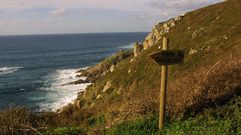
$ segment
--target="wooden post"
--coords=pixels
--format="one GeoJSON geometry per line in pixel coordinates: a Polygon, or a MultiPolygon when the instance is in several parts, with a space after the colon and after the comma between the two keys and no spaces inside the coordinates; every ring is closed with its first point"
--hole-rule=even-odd
{"type": "Polygon", "coordinates": [[[166,98],[167,83],[168,77],[167,79],[168,71],[168,65],[170,65],[179,64],[184,62],[184,51],[180,50],[168,50],[168,39],[165,37],[163,37],[163,46],[161,51],[155,52],[149,55],[154,61],[157,64],[161,66],[161,78],[160,95],[160,107],[159,124],[159,128],[161,131],[164,127],[165,116],[166,98]]]}
{"type": "MultiPolygon", "coordinates": [[[[160,97],[160,108],[159,123],[159,129],[163,129],[164,127],[165,114],[165,110],[166,94],[167,82],[167,78],[168,66],[166,65],[162,65],[161,82],[160,97]]],[[[163,39],[163,45],[162,49],[164,50],[168,50],[168,40],[165,36],[163,39]]]]}

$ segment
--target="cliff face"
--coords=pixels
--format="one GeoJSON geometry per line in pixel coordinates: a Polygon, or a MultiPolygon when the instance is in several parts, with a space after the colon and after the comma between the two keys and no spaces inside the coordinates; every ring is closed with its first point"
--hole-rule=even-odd
{"type": "Polygon", "coordinates": [[[91,73],[93,72],[102,73],[102,68],[97,67],[107,67],[109,72],[104,72],[96,79],[94,84],[89,87],[85,92],[80,94],[76,102],[75,106],[81,110],[85,109],[94,109],[97,115],[103,114],[105,116],[107,125],[112,125],[123,121],[158,113],[159,97],[160,67],[152,62],[148,55],[160,49],[163,35],[169,38],[171,49],[180,49],[185,51],[185,62],[180,65],[169,66],[169,74],[167,100],[167,107],[168,113],[171,118],[178,116],[184,116],[189,113],[202,110],[203,108],[224,103],[235,95],[240,95],[241,83],[241,30],[241,4],[240,0],[230,0],[225,2],[200,9],[158,24],[153,29],[145,39],[143,46],[137,45],[133,55],[129,55],[123,59],[114,64],[114,67],[110,64],[100,66],[98,65],[86,71],[91,73]]]}
{"type": "Polygon", "coordinates": [[[164,22],[162,22],[155,25],[152,30],[145,39],[143,43],[144,50],[146,50],[151,47],[157,44],[160,44],[161,41],[163,36],[164,35],[170,32],[184,16],[185,15],[181,15],[164,22]]]}

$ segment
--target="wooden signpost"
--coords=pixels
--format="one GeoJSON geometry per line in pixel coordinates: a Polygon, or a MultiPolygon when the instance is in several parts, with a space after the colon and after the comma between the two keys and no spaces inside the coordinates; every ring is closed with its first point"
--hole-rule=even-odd
{"type": "Polygon", "coordinates": [[[161,72],[161,81],[160,98],[160,107],[159,124],[159,129],[163,129],[164,125],[165,111],[166,97],[167,81],[167,77],[168,71],[167,73],[168,67],[168,65],[178,64],[179,63],[183,63],[184,59],[184,52],[180,50],[168,50],[168,40],[165,36],[163,39],[163,43],[162,50],[151,54],[149,55],[156,63],[160,65],[162,69],[161,72]]]}

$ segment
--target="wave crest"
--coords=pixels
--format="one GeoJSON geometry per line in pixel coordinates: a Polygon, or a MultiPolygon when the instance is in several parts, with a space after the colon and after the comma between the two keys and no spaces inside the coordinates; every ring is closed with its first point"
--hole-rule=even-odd
{"type": "Polygon", "coordinates": [[[58,70],[53,73],[50,74],[45,77],[46,86],[40,89],[46,91],[47,96],[45,102],[39,104],[40,108],[40,111],[55,111],[69,104],[69,103],[73,103],[73,102],[77,97],[79,92],[84,91],[88,85],[92,84],[90,83],[85,83],[73,85],[63,85],[65,84],[76,81],[79,79],[85,79],[85,77],[81,78],[76,77],[76,75],[78,75],[77,71],[81,70],[79,69],[65,69],[61,70],[58,70]]]}
{"type": "Polygon", "coordinates": [[[121,49],[133,49],[134,45],[134,43],[128,43],[130,44],[119,47],[121,49]]]}
{"type": "Polygon", "coordinates": [[[9,74],[15,72],[19,69],[23,67],[0,67],[0,75],[7,74],[9,74]]]}

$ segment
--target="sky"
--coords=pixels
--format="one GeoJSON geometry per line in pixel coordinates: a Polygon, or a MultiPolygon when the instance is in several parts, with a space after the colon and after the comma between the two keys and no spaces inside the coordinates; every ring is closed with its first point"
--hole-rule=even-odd
{"type": "Polygon", "coordinates": [[[151,30],[153,26],[157,23],[195,9],[219,2],[223,0],[0,0],[0,35],[10,35],[33,34],[47,34],[70,33],[90,33],[113,32],[147,32],[151,30]]]}

